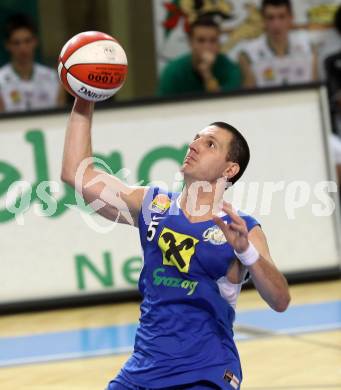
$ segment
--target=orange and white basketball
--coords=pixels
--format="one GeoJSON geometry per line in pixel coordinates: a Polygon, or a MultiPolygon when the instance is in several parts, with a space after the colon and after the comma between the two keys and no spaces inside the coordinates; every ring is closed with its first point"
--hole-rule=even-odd
{"type": "Polygon", "coordinates": [[[95,102],[106,100],[115,94],[123,85],[126,77],[128,68],[127,59],[125,52],[121,45],[114,38],[107,34],[95,31],[88,31],[77,34],[66,43],[62,49],[59,57],[58,72],[60,80],[67,91],[74,96],[80,97],[86,100],[95,102]]]}

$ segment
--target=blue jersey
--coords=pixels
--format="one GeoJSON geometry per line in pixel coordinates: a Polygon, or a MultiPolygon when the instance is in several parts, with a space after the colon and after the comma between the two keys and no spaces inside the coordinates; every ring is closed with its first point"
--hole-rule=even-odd
{"type": "MultiPolygon", "coordinates": [[[[139,281],[139,289],[143,298],[141,309],[140,323],[137,330],[133,354],[121,370],[121,376],[133,384],[148,388],[162,388],[204,380],[212,382],[224,390],[234,388],[242,376],[239,356],[233,338],[233,325],[235,313],[231,305],[220,295],[217,280],[226,274],[229,267],[235,259],[233,248],[228,244],[221,230],[215,225],[213,220],[191,223],[180,208],[176,199],[180,194],[164,192],[158,188],[150,188],[145,197],[139,218],[140,239],[144,253],[144,264],[139,281]]],[[[254,218],[240,213],[250,231],[258,223],[254,218]]],[[[230,218],[225,215],[223,219],[230,223],[230,218]]]]}

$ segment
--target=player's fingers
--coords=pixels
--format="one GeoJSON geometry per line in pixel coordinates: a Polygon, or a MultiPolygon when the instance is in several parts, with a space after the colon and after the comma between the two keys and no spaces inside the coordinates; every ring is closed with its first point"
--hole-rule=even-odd
{"type": "Polygon", "coordinates": [[[226,207],[222,209],[225,211],[224,212],[228,215],[229,215],[233,222],[234,222],[242,226],[245,226],[245,221],[238,215],[232,210],[234,209],[228,209],[230,208],[226,207]]]}
{"type": "Polygon", "coordinates": [[[229,225],[231,229],[232,229],[245,236],[249,235],[248,234],[248,233],[247,229],[243,226],[239,224],[237,224],[233,222],[232,221],[229,225]]]}
{"type": "Polygon", "coordinates": [[[215,223],[223,230],[225,228],[225,224],[223,220],[219,217],[217,215],[213,215],[212,218],[215,223]]]}
{"type": "Polygon", "coordinates": [[[233,208],[231,203],[227,202],[224,200],[223,199],[222,205],[223,203],[223,208],[228,208],[230,210],[234,209],[233,208]]]}
{"type": "Polygon", "coordinates": [[[224,233],[227,233],[230,229],[230,227],[219,217],[215,215],[212,216],[214,217],[212,217],[214,221],[224,233]]]}
{"type": "Polygon", "coordinates": [[[223,210],[230,216],[232,220],[245,226],[245,221],[237,214],[233,208],[231,203],[224,201],[223,202],[223,210]]]}

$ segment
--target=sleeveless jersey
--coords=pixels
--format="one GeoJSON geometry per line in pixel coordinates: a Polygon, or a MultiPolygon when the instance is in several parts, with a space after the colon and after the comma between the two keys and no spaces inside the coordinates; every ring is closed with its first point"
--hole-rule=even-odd
{"type": "Polygon", "coordinates": [[[22,80],[14,70],[11,64],[4,65],[0,70],[0,92],[5,108],[6,112],[24,111],[44,109],[53,108],[57,106],[57,101],[59,89],[59,84],[57,74],[54,70],[42,65],[35,63],[33,69],[33,73],[31,79],[27,80],[22,80]]]}
{"type": "MultiPolygon", "coordinates": [[[[233,338],[233,323],[235,316],[234,309],[220,293],[217,280],[225,276],[230,265],[235,259],[233,248],[228,244],[222,232],[212,220],[203,222],[191,223],[180,208],[176,200],[179,194],[164,192],[158,188],[150,188],[145,197],[139,217],[139,226],[140,238],[144,254],[144,264],[139,281],[139,287],[142,297],[140,322],[137,330],[133,354],[123,367],[119,375],[130,383],[147,388],[162,388],[204,380],[214,383],[222,389],[238,389],[242,378],[239,356],[233,338]]],[[[240,213],[249,230],[259,224],[254,218],[240,213]]],[[[226,214],[223,219],[230,223],[230,219],[226,214]]]]}
{"type": "Polygon", "coordinates": [[[242,51],[250,60],[253,73],[255,77],[257,87],[265,87],[285,85],[308,82],[312,81],[313,77],[312,71],[313,67],[313,55],[311,46],[307,36],[302,32],[289,33],[289,40],[288,53],[284,56],[278,57],[271,48],[268,43],[266,35],[261,36],[248,43],[242,51]]]}

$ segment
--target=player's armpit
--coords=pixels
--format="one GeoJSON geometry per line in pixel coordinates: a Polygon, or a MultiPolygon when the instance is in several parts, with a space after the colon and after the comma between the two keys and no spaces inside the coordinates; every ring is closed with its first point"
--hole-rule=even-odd
{"type": "Polygon", "coordinates": [[[73,183],[75,188],[80,194],[86,203],[90,205],[96,212],[106,218],[120,223],[129,224],[133,226],[137,226],[139,212],[142,206],[143,198],[149,187],[129,186],[119,179],[103,171],[90,167],[83,173],[81,177],[73,183]]]}
{"type": "Polygon", "coordinates": [[[229,281],[230,282],[234,284],[240,284],[244,281],[247,271],[246,266],[245,268],[237,258],[235,261],[233,261],[228,270],[226,274],[226,277],[229,281]]]}

